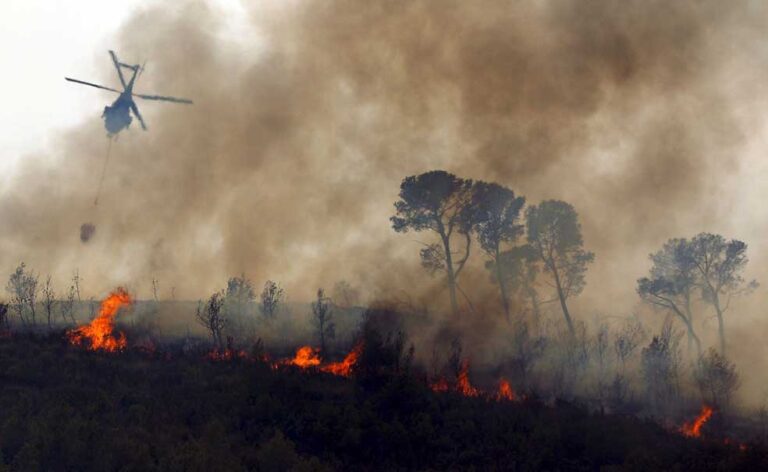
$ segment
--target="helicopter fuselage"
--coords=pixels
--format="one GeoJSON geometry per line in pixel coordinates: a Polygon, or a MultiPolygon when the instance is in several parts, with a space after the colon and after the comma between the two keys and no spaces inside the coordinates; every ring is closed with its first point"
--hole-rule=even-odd
{"type": "Polygon", "coordinates": [[[102,115],[105,127],[109,135],[114,135],[118,133],[123,129],[128,128],[132,121],[132,117],[130,115],[130,111],[132,100],[129,93],[124,92],[110,105],[105,107],[102,115]]]}
{"type": "Polygon", "coordinates": [[[192,104],[192,100],[168,96],[140,94],[133,94],[133,86],[144,67],[137,64],[131,65],[120,62],[115,53],[110,50],[109,52],[121,84],[123,88],[122,92],[116,89],[69,77],[64,78],[68,81],[120,94],[111,105],[105,106],[102,115],[105,127],[110,137],[117,135],[121,131],[129,127],[135,117],[143,129],[147,131],[147,127],[133,97],[138,97],[144,100],[162,101],[179,103],[192,104]],[[123,73],[123,69],[131,70],[132,74],[127,81],[123,73]]]}

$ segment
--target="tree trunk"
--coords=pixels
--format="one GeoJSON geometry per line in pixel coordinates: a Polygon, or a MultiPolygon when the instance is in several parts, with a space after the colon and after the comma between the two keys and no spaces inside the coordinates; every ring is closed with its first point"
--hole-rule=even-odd
{"type": "Polygon", "coordinates": [[[455,275],[450,247],[450,242],[448,236],[444,234],[440,234],[443,242],[446,261],[446,270],[447,280],[452,310],[454,315],[457,316],[459,312],[456,291],[456,286],[455,275]]]}
{"type": "Polygon", "coordinates": [[[505,314],[506,320],[510,324],[510,310],[508,297],[504,278],[503,277],[500,262],[500,252],[497,247],[495,257],[496,273],[497,281],[499,286],[501,299],[505,314]]]}
{"type": "Polygon", "coordinates": [[[693,332],[693,323],[692,314],[690,306],[690,296],[686,291],[685,296],[685,306],[684,304],[686,322],[687,330],[687,343],[688,355],[690,356],[694,340],[696,337],[697,354],[700,358],[701,354],[701,349],[700,342],[693,332]]]}
{"type": "Polygon", "coordinates": [[[726,343],[725,336],[723,315],[723,311],[720,306],[719,299],[717,293],[713,291],[713,304],[715,308],[717,316],[718,322],[719,335],[720,343],[720,352],[722,356],[726,357],[726,343]]]}
{"type": "Polygon", "coordinates": [[[559,274],[555,266],[554,261],[552,261],[550,266],[552,269],[556,285],[558,296],[560,302],[564,317],[568,326],[570,334],[573,335],[575,334],[575,330],[573,324],[566,302],[565,295],[563,291],[560,279],[559,274]]]}
{"type": "Polygon", "coordinates": [[[324,326],[324,322],[321,320],[319,324],[320,328],[320,334],[321,356],[324,357],[326,353],[325,340],[324,326]]]}
{"type": "Polygon", "coordinates": [[[695,345],[697,354],[697,358],[700,358],[702,354],[702,349],[700,340],[693,330],[693,326],[690,320],[684,318],[684,322],[686,326],[687,330],[688,340],[690,346],[692,340],[695,345]]]}

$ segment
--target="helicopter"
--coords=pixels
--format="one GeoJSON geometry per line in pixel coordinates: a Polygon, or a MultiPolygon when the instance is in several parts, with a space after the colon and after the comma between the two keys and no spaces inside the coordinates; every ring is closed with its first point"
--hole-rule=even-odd
{"type": "Polygon", "coordinates": [[[126,64],[119,61],[113,50],[109,51],[123,89],[122,91],[77,79],[65,77],[66,81],[82,84],[120,94],[112,104],[105,107],[102,116],[109,138],[117,135],[120,131],[129,127],[132,121],[130,111],[137,118],[143,130],[148,130],[146,125],[133,98],[137,97],[146,100],[165,101],[184,104],[192,104],[192,100],[167,96],[139,94],[133,92],[133,88],[137,79],[144,70],[144,66],[126,64]],[[123,74],[123,68],[133,72],[127,84],[123,74]]]}

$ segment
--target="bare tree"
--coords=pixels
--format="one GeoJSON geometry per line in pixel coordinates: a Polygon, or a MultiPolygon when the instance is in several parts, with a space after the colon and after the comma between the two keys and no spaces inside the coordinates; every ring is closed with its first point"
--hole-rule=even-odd
{"type": "Polygon", "coordinates": [[[274,319],[278,311],[279,307],[284,295],[284,290],[274,281],[269,280],[265,282],[264,287],[260,295],[260,302],[259,309],[262,315],[263,316],[268,319],[274,319]]]}
{"type": "Polygon", "coordinates": [[[80,285],[81,279],[79,275],[79,270],[78,268],[73,275],[72,280],[72,284],[77,298],[78,304],[82,302],[81,297],[80,285]]]}
{"type": "Polygon", "coordinates": [[[334,285],[333,294],[333,300],[335,305],[345,308],[349,308],[359,303],[360,299],[360,292],[345,280],[341,280],[334,285]]]}
{"type": "Polygon", "coordinates": [[[58,303],[50,275],[48,275],[42,289],[42,294],[43,296],[42,303],[46,313],[47,317],[48,328],[50,329],[55,321],[55,308],[58,303]]]}
{"type": "Polygon", "coordinates": [[[611,359],[609,356],[609,347],[610,347],[608,326],[603,323],[598,328],[594,343],[594,355],[597,362],[597,383],[596,388],[599,400],[601,404],[601,409],[608,393],[609,385],[608,376],[611,359]]]}
{"type": "Polygon", "coordinates": [[[153,298],[155,302],[159,302],[158,294],[159,288],[159,284],[157,279],[153,277],[151,282],[152,288],[153,298]]]}
{"type": "Polygon", "coordinates": [[[644,337],[645,333],[641,323],[629,321],[624,326],[617,334],[614,343],[614,348],[617,358],[620,362],[622,367],[622,375],[626,370],[626,362],[630,359],[644,337]]]}
{"type": "Polygon", "coordinates": [[[227,320],[223,308],[225,298],[223,292],[214,292],[206,303],[199,301],[196,313],[196,321],[207,330],[211,336],[214,346],[220,348],[224,347],[222,340],[222,329],[226,326],[227,320]]]}
{"type": "Polygon", "coordinates": [[[645,381],[647,395],[650,402],[655,411],[667,410],[670,401],[677,398],[679,382],[679,336],[674,331],[670,322],[665,324],[660,335],[654,336],[650,344],[642,350],[642,373],[645,381]]]}
{"type": "Polygon", "coordinates": [[[704,401],[720,407],[727,407],[733,394],[740,385],[739,377],[734,364],[730,362],[723,356],[713,349],[709,349],[706,354],[701,357],[698,365],[694,372],[694,377],[700,389],[704,401]]]}
{"type": "Polygon", "coordinates": [[[511,343],[512,341],[513,356],[509,361],[515,372],[515,376],[520,382],[522,387],[527,390],[531,388],[531,379],[535,363],[543,356],[546,346],[546,339],[542,337],[532,337],[529,331],[528,324],[523,321],[519,321],[514,324],[514,328],[511,343]]]}
{"type": "Polygon", "coordinates": [[[333,313],[330,305],[330,301],[325,295],[324,291],[321,287],[317,292],[317,296],[316,301],[312,303],[311,308],[312,306],[313,321],[315,325],[320,343],[321,356],[327,355],[327,348],[326,341],[335,338],[335,324],[333,320],[333,313]]]}
{"type": "Polygon", "coordinates": [[[69,319],[72,324],[76,324],[75,314],[77,291],[76,285],[77,279],[77,275],[73,275],[72,283],[69,288],[66,299],[62,300],[59,305],[61,317],[65,322],[69,319]]]}
{"type": "Polygon", "coordinates": [[[27,271],[25,263],[21,262],[14,272],[10,277],[5,290],[9,293],[11,304],[23,325],[31,321],[31,325],[36,325],[36,301],[38,290],[38,277],[33,271],[27,271]],[[28,318],[24,315],[28,310],[30,317],[28,318]]]}

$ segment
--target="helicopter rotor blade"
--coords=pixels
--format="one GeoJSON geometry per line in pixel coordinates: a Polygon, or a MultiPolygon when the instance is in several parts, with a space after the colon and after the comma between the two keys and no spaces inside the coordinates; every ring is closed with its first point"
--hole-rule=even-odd
{"type": "Polygon", "coordinates": [[[180,98],[165,96],[152,95],[136,94],[132,95],[146,100],[167,101],[176,103],[189,104],[193,104],[193,101],[188,99],[180,98]]]}
{"type": "Polygon", "coordinates": [[[142,74],[145,68],[147,61],[146,59],[143,64],[141,66],[138,72],[138,76],[137,74],[136,80],[138,80],[142,74]]]}
{"type": "Polygon", "coordinates": [[[127,86],[120,67],[120,64],[116,55],[113,50],[109,50],[109,54],[110,54],[119,77],[121,83],[124,89],[127,86]]]}
{"type": "Polygon", "coordinates": [[[139,121],[143,130],[147,131],[147,127],[136,105],[132,100],[130,106],[133,113],[139,121]]]}
{"type": "Polygon", "coordinates": [[[107,87],[88,82],[80,80],[67,77],[65,77],[65,80],[72,82],[90,86],[101,89],[106,90],[117,93],[121,93],[120,91],[107,87]]]}

